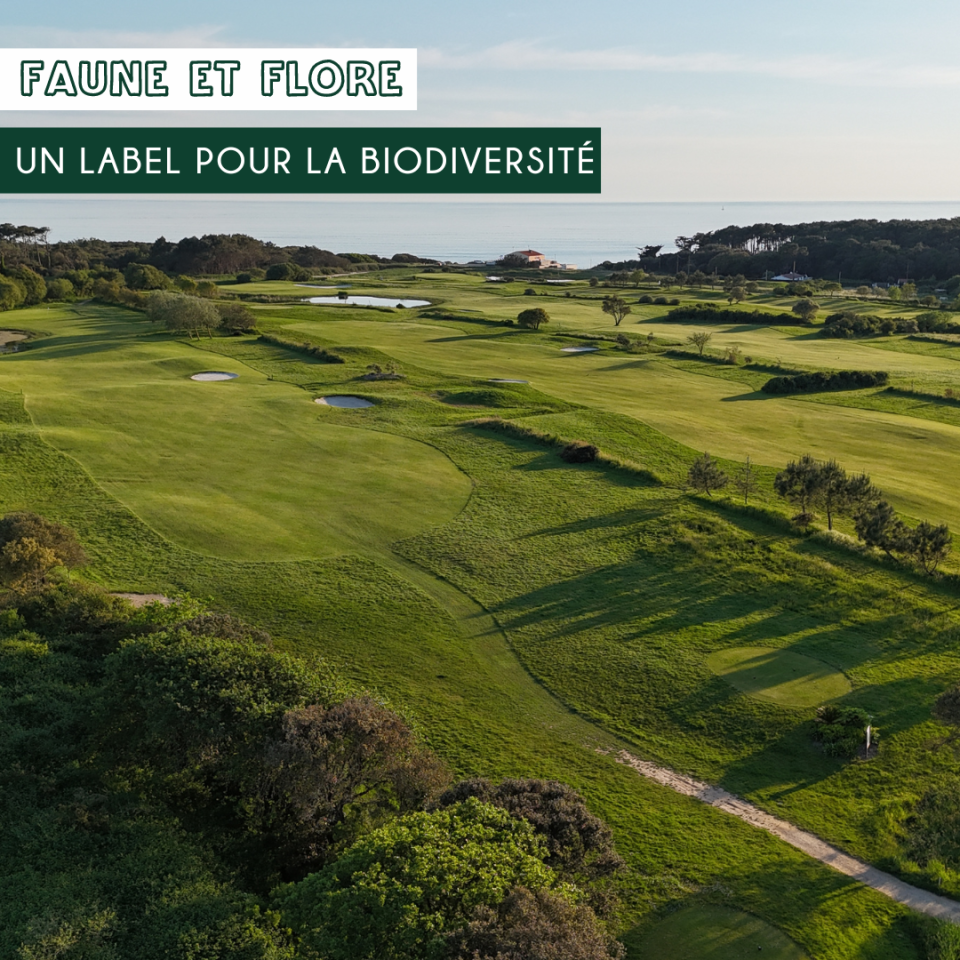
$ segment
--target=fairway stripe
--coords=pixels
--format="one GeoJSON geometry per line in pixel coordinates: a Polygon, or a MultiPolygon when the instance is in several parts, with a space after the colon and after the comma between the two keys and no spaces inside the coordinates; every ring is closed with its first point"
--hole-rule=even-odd
{"type": "Polygon", "coordinates": [[[715,807],[775,836],[817,860],[879,892],[893,900],[921,913],[960,924],[960,903],[913,886],[858,859],[846,854],[812,834],[767,813],[726,791],[635,757],[626,751],[619,751],[617,761],[629,766],[642,776],[715,807]]]}

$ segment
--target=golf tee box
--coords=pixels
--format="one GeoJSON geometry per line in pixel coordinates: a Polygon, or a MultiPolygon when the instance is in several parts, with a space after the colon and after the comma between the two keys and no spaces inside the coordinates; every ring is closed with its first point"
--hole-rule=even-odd
{"type": "Polygon", "coordinates": [[[163,128],[62,128],[10,128],[0,131],[0,193],[97,193],[300,193],[438,193],[597,194],[601,192],[601,128],[308,128],[163,128]]]}

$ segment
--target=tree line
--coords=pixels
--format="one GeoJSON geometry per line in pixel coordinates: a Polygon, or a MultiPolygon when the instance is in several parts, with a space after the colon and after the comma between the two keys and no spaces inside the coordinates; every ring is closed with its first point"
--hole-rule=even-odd
{"type": "MultiPolygon", "coordinates": [[[[912,529],[900,517],[866,473],[850,475],[835,460],[821,461],[808,454],[790,463],[775,476],[773,492],[799,510],[791,519],[800,529],[809,529],[816,520],[818,511],[826,517],[828,530],[832,530],[836,517],[852,518],[857,538],[868,547],[877,549],[896,560],[913,563],[926,574],[933,576],[951,553],[952,536],[946,524],[935,525],[923,520],[912,529]]],[[[731,478],[707,452],[693,462],[688,472],[686,483],[696,491],[710,496],[728,486],[731,478]]],[[[734,475],[731,481],[747,505],[760,486],[755,467],[748,457],[734,475]]]]}
{"type": "Polygon", "coordinates": [[[795,224],[769,223],[727,227],[675,239],[676,251],[665,253],[657,245],[638,249],[637,259],[602,266],[621,271],[640,269],[658,273],[699,272],[706,274],[743,274],[750,279],[757,280],[794,270],[808,275],[833,278],[840,277],[882,283],[911,278],[940,283],[960,275],[960,217],[930,220],[875,220],[819,221],[795,224]]]}
{"type": "Polygon", "coordinates": [[[188,598],[135,610],[128,602],[71,578],[68,571],[87,558],[71,529],[23,511],[0,519],[0,877],[0,956],[220,957],[224,960],[371,960],[611,960],[624,954],[613,933],[624,866],[608,829],[573,788],[559,782],[532,778],[457,780],[400,711],[321,661],[307,661],[279,652],[266,632],[188,598]]]}

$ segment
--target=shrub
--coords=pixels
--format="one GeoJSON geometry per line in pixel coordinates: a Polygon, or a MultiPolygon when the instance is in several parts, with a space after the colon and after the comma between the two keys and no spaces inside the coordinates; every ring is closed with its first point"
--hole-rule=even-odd
{"type": "Polygon", "coordinates": [[[26,298],[26,290],[23,284],[18,280],[11,277],[0,275],[0,310],[8,310],[13,309],[23,304],[26,298]]]}
{"type": "MultiPolygon", "coordinates": [[[[824,751],[827,755],[842,758],[853,758],[865,740],[865,729],[869,722],[868,714],[861,708],[827,705],[818,708],[815,723],[814,738],[823,745],[824,751]]],[[[877,740],[876,731],[871,730],[871,741],[877,740]]]]}
{"type": "Polygon", "coordinates": [[[668,302],[669,304],[675,306],[679,304],[680,303],[679,298],[673,297],[675,298],[670,298],[668,302]]]}
{"type": "Polygon", "coordinates": [[[375,831],[357,842],[336,862],[279,893],[278,902],[285,923],[292,927],[307,949],[328,960],[365,960],[372,957],[424,958],[442,955],[444,935],[469,923],[477,906],[496,907],[518,884],[534,891],[552,885],[554,875],[543,863],[544,845],[527,822],[514,819],[506,812],[469,797],[465,802],[430,813],[413,813],[375,831]]]}
{"type": "Polygon", "coordinates": [[[659,297],[654,298],[653,303],[657,305],[667,305],[668,301],[666,297],[662,296],[657,296],[659,297]]]}
{"type": "Polygon", "coordinates": [[[524,296],[536,296],[537,294],[536,290],[529,287],[524,290],[524,296]]]}
{"type": "Polygon", "coordinates": [[[264,278],[269,281],[282,280],[293,281],[298,282],[305,281],[310,279],[310,273],[301,267],[293,263],[288,262],[271,265],[267,270],[264,278]]]}
{"type": "Polygon", "coordinates": [[[161,271],[149,264],[130,263],[123,272],[124,281],[129,288],[136,290],[162,290],[169,289],[172,285],[172,281],[161,271]]]}
{"type": "Polygon", "coordinates": [[[47,300],[52,301],[62,301],[74,295],[74,288],[72,283],[68,280],[64,278],[58,278],[48,281],[46,285],[47,289],[46,296],[47,300]]]}
{"type": "Polygon", "coordinates": [[[652,304],[654,301],[652,296],[648,294],[644,294],[639,297],[637,302],[640,304],[652,304]]]}
{"type": "Polygon", "coordinates": [[[230,333],[237,334],[248,332],[254,329],[256,320],[252,312],[240,303],[233,302],[217,304],[216,308],[222,319],[222,329],[230,333]]]}
{"type": "Polygon", "coordinates": [[[236,283],[247,283],[264,279],[265,275],[265,271],[261,269],[252,269],[236,274],[236,283]]]}
{"type": "Polygon", "coordinates": [[[761,325],[771,324],[782,325],[796,325],[802,322],[798,315],[782,313],[775,314],[754,310],[730,309],[707,303],[700,303],[679,307],[668,312],[666,319],[670,321],[694,321],[702,323],[739,323],[761,325]]]}
{"type": "Polygon", "coordinates": [[[890,375],[885,371],[862,371],[848,370],[835,372],[819,371],[789,376],[780,376],[772,378],[761,387],[762,391],[771,394],[782,394],[861,389],[887,385],[890,375]]]}
{"type": "Polygon", "coordinates": [[[46,298],[47,292],[46,284],[43,278],[27,266],[21,266],[16,272],[16,277],[25,289],[25,298],[24,303],[28,306],[38,304],[46,298]]]}
{"type": "Polygon", "coordinates": [[[26,593],[39,590],[47,584],[47,576],[57,567],[74,567],[87,562],[87,558],[74,533],[70,528],[27,511],[19,511],[5,515],[0,522],[0,583],[17,592],[26,593]]]}
{"type": "Polygon", "coordinates": [[[196,284],[196,294],[201,297],[208,299],[214,299],[219,297],[220,293],[218,285],[209,280],[203,280],[196,284]]]}
{"type": "Polygon", "coordinates": [[[919,329],[915,320],[903,318],[891,318],[857,313],[852,310],[829,315],[825,320],[821,333],[823,337],[848,339],[883,335],[916,333],[919,329]]]}
{"type": "Polygon", "coordinates": [[[727,485],[729,477],[706,452],[692,464],[688,472],[687,483],[697,491],[712,496],[712,491],[721,489],[727,485]]]}
{"type": "Polygon", "coordinates": [[[583,441],[576,440],[567,444],[560,450],[559,455],[565,462],[572,463],[581,463],[592,462],[596,460],[600,451],[595,445],[587,443],[583,441]]]}

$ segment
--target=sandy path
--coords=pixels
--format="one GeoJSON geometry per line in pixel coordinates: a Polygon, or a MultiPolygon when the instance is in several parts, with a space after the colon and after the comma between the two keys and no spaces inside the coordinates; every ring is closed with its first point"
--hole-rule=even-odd
{"type": "Polygon", "coordinates": [[[617,756],[618,761],[633,768],[640,774],[685,795],[690,796],[739,818],[755,827],[764,830],[814,858],[892,899],[917,911],[940,919],[960,923],[960,903],[915,887],[846,854],[810,833],[767,813],[726,791],[637,758],[626,751],[621,751],[617,756]]]}

